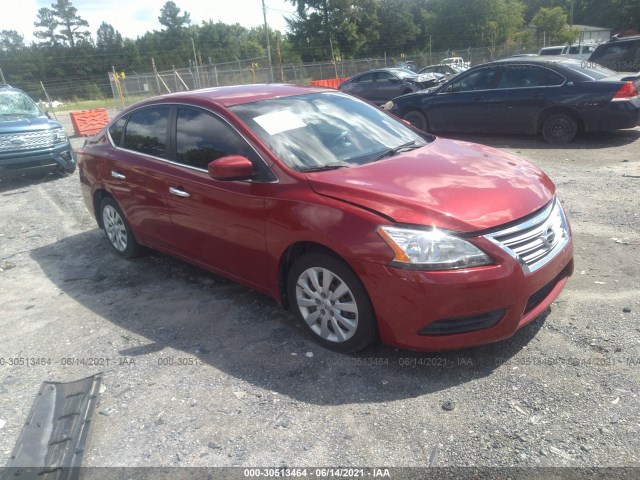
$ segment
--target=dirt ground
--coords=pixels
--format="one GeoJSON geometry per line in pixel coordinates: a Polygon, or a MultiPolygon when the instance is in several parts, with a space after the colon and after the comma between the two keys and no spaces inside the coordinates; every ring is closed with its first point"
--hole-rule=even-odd
{"type": "Polygon", "coordinates": [[[640,248],[640,128],[611,134],[584,136],[566,147],[550,147],[537,138],[494,136],[459,137],[518,153],[543,168],[553,178],[574,230],[576,272],[549,312],[506,341],[478,348],[440,354],[414,353],[377,345],[357,355],[344,356],[322,349],[271,298],[156,252],[128,262],[115,256],[82,201],[77,174],[63,178],[15,179],[0,182],[0,464],[5,466],[42,381],[72,381],[103,371],[103,390],[82,465],[137,467],[159,466],[422,467],[579,467],[640,466],[640,248]]]}

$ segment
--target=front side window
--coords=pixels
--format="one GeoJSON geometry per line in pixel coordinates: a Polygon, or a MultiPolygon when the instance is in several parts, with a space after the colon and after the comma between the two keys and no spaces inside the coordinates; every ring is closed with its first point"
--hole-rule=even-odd
{"type": "Polygon", "coordinates": [[[497,72],[496,68],[482,68],[471,73],[453,83],[450,88],[452,92],[458,92],[482,90],[486,90],[494,88],[497,72]]]}
{"type": "Polygon", "coordinates": [[[159,107],[150,107],[132,113],[126,126],[124,142],[123,147],[131,150],[150,155],[163,158],[167,158],[167,134],[170,108],[166,106],[159,107]]]}
{"type": "Polygon", "coordinates": [[[241,155],[247,158],[251,156],[252,150],[242,137],[226,123],[209,113],[199,109],[179,107],[177,113],[176,136],[176,158],[179,163],[206,170],[210,162],[221,157],[232,155],[241,155]]]}

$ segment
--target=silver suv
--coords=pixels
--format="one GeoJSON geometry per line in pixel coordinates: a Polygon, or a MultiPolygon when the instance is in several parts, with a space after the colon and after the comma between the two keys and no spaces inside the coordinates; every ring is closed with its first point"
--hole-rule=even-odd
{"type": "Polygon", "coordinates": [[[42,174],[51,172],[71,174],[76,170],[76,157],[64,129],[61,124],[50,119],[26,93],[19,89],[4,85],[0,85],[0,177],[8,177],[26,174],[42,174]]]}

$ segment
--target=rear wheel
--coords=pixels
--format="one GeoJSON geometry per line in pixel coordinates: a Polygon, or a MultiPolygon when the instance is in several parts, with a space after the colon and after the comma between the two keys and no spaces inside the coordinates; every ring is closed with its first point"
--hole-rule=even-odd
{"type": "Polygon", "coordinates": [[[403,115],[403,119],[409,123],[414,127],[420,130],[425,131],[427,130],[427,120],[424,114],[416,110],[412,110],[403,115]]]}
{"type": "Polygon", "coordinates": [[[100,213],[104,230],[110,245],[117,254],[125,258],[132,258],[138,255],[140,248],[122,211],[117,203],[110,197],[106,197],[101,201],[100,208],[100,213]]]}
{"type": "Polygon", "coordinates": [[[542,127],[542,134],[544,139],[551,144],[562,144],[567,143],[573,140],[577,132],[577,123],[572,117],[566,114],[553,114],[546,118],[542,127]]]}
{"type": "Polygon", "coordinates": [[[327,348],[342,353],[352,353],[364,349],[373,342],[377,335],[376,322],[368,296],[359,278],[341,261],[329,255],[314,253],[299,258],[293,265],[288,274],[287,291],[290,302],[295,314],[314,339],[327,348]]]}

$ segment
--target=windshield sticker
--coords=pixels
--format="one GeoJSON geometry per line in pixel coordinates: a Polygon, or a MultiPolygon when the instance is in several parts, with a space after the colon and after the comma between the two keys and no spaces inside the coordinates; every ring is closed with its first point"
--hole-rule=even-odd
{"type": "Polygon", "coordinates": [[[289,110],[283,110],[281,111],[274,112],[255,117],[254,119],[269,135],[273,135],[295,129],[305,127],[306,125],[302,120],[289,110]]]}

